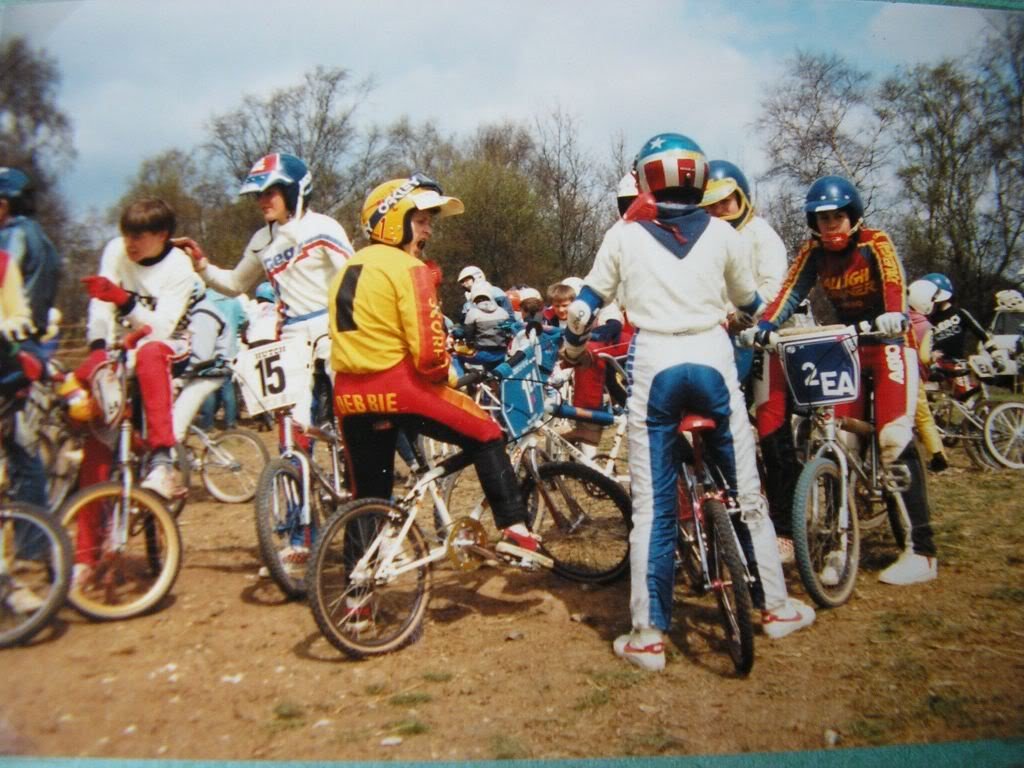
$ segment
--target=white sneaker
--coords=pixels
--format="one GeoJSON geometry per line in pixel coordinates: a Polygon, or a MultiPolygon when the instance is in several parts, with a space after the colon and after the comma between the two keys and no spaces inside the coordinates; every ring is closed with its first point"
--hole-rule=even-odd
{"type": "Polygon", "coordinates": [[[296,579],[301,579],[305,577],[310,551],[308,547],[292,545],[282,549],[279,553],[279,558],[284,567],[284,569],[289,576],[296,579]]]}
{"type": "Polygon", "coordinates": [[[613,650],[615,655],[647,671],[663,671],[665,666],[665,645],[662,633],[656,629],[634,630],[630,634],[621,635],[613,641],[613,650]]]}
{"type": "Polygon", "coordinates": [[[357,633],[363,632],[371,628],[373,624],[372,595],[350,595],[345,598],[345,605],[346,611],[342,621],[345,627],[357,633]]]}
{"type": "Polygon", "coordinates": [[[154,466],[139,486],[152,491],[168,500],[177,498],[187,495],[187,490],[181,482],[180,473],[170,464],[159,463],[154,466]]]}
{"type": "Polygon", "coordinates": [[[5,603],[10,610],[17,614],[30,614],[35,612],[42,606],[44,601],[38,596],[28,587],[20,583],[16,580],[12,580],[13,586],[13,590],[7,597],[5,603]]]}
{"type": "Polygon", "coordinates": [[[880,582],[899,586],[927,582],[937,578],[937,558],[920,555],[908,550],[902,553],[896,561],[883,571],[878,577],[880,582]]]}
{"type": "Polygon", "coordinates": [[[792,539],[783,537],[777,537],[777,545],[781,564],[785,565],[795,562],[795,551],[792,539]]]}
{"type": "Polygon", "coordinates": [[[762,628],[765,635],[772,639],[781,639],[792,633],[813,623],[815,619],[815,612],[812,607],[796,599],[789,598],[783,607],[769,611],[762,611],[762,628]]]}
{"type": "Polygon", "coordinates": [[[824,559],[824,566],[819,574],[819,581],[824,586],[832,587],[838,585],[846,565],[846,552],[843,550],[834,550],[826,555],[824,559]]]}
{"type": "Polygon", "coordinates": [[[94,574],[94,570],[92,566],[84,563],[75,563],[72,570],[71,589],[75,591],[80,591],[89,584],[94,574]]]}

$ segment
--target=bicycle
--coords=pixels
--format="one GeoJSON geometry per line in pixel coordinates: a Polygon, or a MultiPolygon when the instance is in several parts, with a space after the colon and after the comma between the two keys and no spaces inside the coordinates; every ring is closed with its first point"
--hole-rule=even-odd
{"type": "Polygon", "coordinates": [[[248,429],[237,427],[226,430],[214,436],[192,423],[189,428],[184,447],[191,471],[200,473],[206,491],[217,500],[224,503],[246,503],[254,498],[260,474],[269,461],[269,451],[257,435],[248,429]]]}
{"type": "MultiPolygon", "coordinates": [[[[398,501],[370,498],[351,501],[340,508],[322,528],[309,563],[309,599],[315,620],[328,642],[351,657],[359,658],[393,652],[415,641],[422,633],[434,565],[447,558],[457,571],[470,571],[485,562],[501,562],[502,556],[493,551],[480,518],[483,507],[478,504],[468,516],[453,519],[439,487],[441,479],[469,465],[470,459],[463,452],[446,459],[419,478],[413,487],[398,501]],[[416,521],[423,500],[430,498],[435,518],[447,535],[431,546],[416,521]]],[[[600,548],[607,529],[602,523],[615,516],[628,520],[629,500],[622,488],[597,472],[573,462],[543,464],[537,468],[537,482],[526,490],[533,499],[533,528],[543,532],[546,551],[554,558],[554,572],[580,582],[603,582],[619,574],[619,557],[605,558],[600,548]]]]}
{"type": "Polygon", "coordinates": [[[283,342],[271,342],[249,349],[236,360],[235,367],[247,409],[251,415],[271,412],[280,425],[283,444],[279,456],[266,462],[257,481],[254,507],[257,538],[261,557],[268,574],[287,597],[296,598],[306,595],[306,562],[326,514],[350,497],[344,486],[344,467],[341,438],[331,425],[304,428],[301,433],[311,441],[309,453],[297,448],[295,438],[296,426],[290,412],[296,400],[289,393],[288,381],[308,379],[304,364],[297,355],[290,354],[283,342]]]}
{"type": "Polygon", "coordinates": [[[9,499],[10,479],[7,470],[6,443],[12,436],[16,414],[27,396],[26,385],[42,372],[40,363],[22,353],[17,356],[19,367],[0,379],[0,453],[0,577],[0,647],[7,647],[28,642],[48,625],[66,601],[71,577],[71,544],[66,532],[45,509],[9,499]]]}
{"type": "Polygon", "coordinates": [[[985,446],[994,458],[1004,467],[1017,470],[1024,469],[1024,402],[1010,400],[995,405],[987,415],[984,426],[984,436],[985,446]]]}
{"type": "Polygon", "coordinates": [[[686,414],[681,418],[678,430],[681,441],[691,449],[682,451],[677,482],[678,506],[678,525],[676,552],[677,570],[682,571],[697,596],[715,595],[726,648],[738,674],[747,675],[755,661],[752,583],[740,545],[734,523],[740,511],[720,470],[708,459],[703,434],[716,427],[714,420],[697,414],[686,414]]]}
{"type": "Polygon", "coordinates": [[[989,398],[988,383],[996,374],[991,358],[987,355],[972,355],[966,360],[950,360],[942,359],[930,368],[930,380],[925,383],[925,389],[937,428],[945,446],[962,445],[969,458],[976,467],[985,470],[1001,468],[1001,464],[987,446],[985,439],[985,427],[986,419],[993,405],[989,398]]]}
{"type": "Polygon", "coordinates": [[[806,454],[808,458],[797,480],[791,513],[795,556],[801,580],[810,597],[821,607],[839,607],[852,595],[859,566],[861,518],[871,520],[887,514],[888,499],[907,517],[903,493],[910,489],[911,475],[905,464],[895,463],[887,467],[882,465],[873,411],[874,397],[867,395],[867,418],[836,417],[835,406],[857,400],[862,390],[859,360],[857,355],[858,337],[878,333],[844,324],[811,328],[782,329],[774,338],[788,385],[797,405],[810,409],[806,454]],[[842,430],[865,439],[864,449],[853,448],[839,435],[842,430]]]}
{"type": "Polygon", "coordinates": [[[155,494],[136,485],[136,473],[141,465],[141,440],[133,424],[131,399],[129,395],[129,353],[150,330],[148,326],[127,335],[108,361],[100,365],[93,374],[92,393],[100,411],[102,438],[114,438],[116,450],[113,479],[81,489],[67,501],[62,511],[62,522],[74,544],[76,574],[67,599],[76,610],[94,620],[113,620],[138,616],[155,608],[172,589],[181,567],[182,545],[178,526],[167,505],[155,494]]]}

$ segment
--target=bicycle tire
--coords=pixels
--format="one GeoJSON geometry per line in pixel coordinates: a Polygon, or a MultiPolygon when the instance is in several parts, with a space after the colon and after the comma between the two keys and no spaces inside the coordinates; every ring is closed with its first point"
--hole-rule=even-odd
{"type": "Polygon", "coordinates": [[[792,509],[792,526],[795,557],[803,585],[813,600],[821,607],[834,608],[846,603],[854,590],[859,565],[860,545],[858,518],[854,509],[850,509],[848,530],[844,531],[839,529],[839,514],[842,503],[842,479],[839,466],[830,458],[818,457],[803,467],[797,481],[792,509]],[[833,561],[830,566],[838,572],[836,585],[823,583],[822,574],[829,559],[833,561]]]}
{"type": "Polygon", "coordinates": [[[320,507],[315,492],[310,496],[310,526],[303,525],[299,519],[301,508],[301,478],[298,468],[289,459],[277,458],[268,462],[261,473],[257,487],[254,504],[257,538],[261,558],[271,577],[284,594],[291,599],[305,597],[307,590],[305,576],[308,563],[298,562],[288,563],[282,562],[281,555],[288,549],[300,547],[311,553],[321,519],[320,507]]]}
{"type": "Polygon", "coordinates": [[[260,474],[269,460],[269,451],[256,434],[244,428],[233,428],[222,433],[210,441],[209,446],[204,449],[201,459],[201,475],[204,486],[211,496],[223,503],[242,503],[250,501],[254,498],[260,474]]]}
{"type": "Polygon", "coordinates": [[[54,436],[39,434],[39,450],[47,476],[47,507],[54,515],[77,486],[79,468],[81,463],[81,453],[77,438],[67,433],[54,436]],[[76,455],[78,460],[73,460],[76,455]]]}
{"type": "Polygon", "coordinates": [[[27,642],[46,627],[66,601],[70,582],[72,550],[66,531],[56,523],[47,511],[37,506],[20,502],[6,502],[0,509],[0,647],[8,647],[27,642]],[[16,593],[23,589],[29,590],[28,595],[39,601],[34,607],[14,604],[16,593]]]}
{"type": "Polygon", "coordinates": [[[704,502],[704,521],[708,538],[708,569],[713,592],[719,607],[719,612],[729,654],[738,673],[742,675],[749,674],[755,661],[753,613],[753,603],[747,578],[747,572],[742,560],[730,517],[723,503],[717,499],[711,498],[704,502]]]}
{"type": "Polygon", "coordinates": [[[620,484],[594,469],[575,462],[551,462],[538,466],[540,484],[529,474],[522,484],[522,494],[527,504],[528,522],[532,530],[541,536],[544,549],[554,560],[553,572],[565,578],[585,583],[608,583],[623,575],[629,566],[629,535],[631,527],[631,500],[620,484]]]}
{"type": "Polygon", "coordinates": [[[984,426],[987,417],[992,408],[992,403],[983,399],[980,392],[974,392],[963,402],[970,412],[970,416],[962,415],[957,425],[957,435],[963,446],[969,458],[976,467],[983,470],[1001,469],[1003,467],[990,452],[985,443],[984,436],[984,426]]]}
{"type": "Polygon", "coordinates": [[[62,522],[75,546],[76,564],[88,564],[92,569],[88,578],[73,582],[67,599],[75,609],[91,619],[103,621],[131,618],[152,611],[173,588],[181,566],[182,544],[178,526],[160,496],[134,486],[129,495],[130,508],[125,546],[121,551],[111,547],[109,521],[122,502],[123,488],[119,482],[104,482],[80,490],[66,504],[62,522]]]}
{"type": "Polygon", "coordinates": [[[871,491],[856,472],[851,472],[848,482],[848,490],[849,502],[854,510],[858,519],[858,529],[863,530],[869,530],[880,526],[888,520],[888,512],[883,498],[873,496],[871,491]]]}
{"type": "Polygon", "coordinates": [[[987,415],[984,427],[984,439],[986,448],[998,463],[1006,468],[1019,470],[1024,468],[1024,403],[1017,401],[1006,401],[994,407],[987,415]]]}
{"type": "MultiPolygon", "coordinates": [[[[325,524],[311,557],[308,576],[310,605],[316,622],[325,638],[336,648],[355,659],[394,652],[416,641],[421,635],[431,587],[431,569],[426,562],[396,577],[386,578],[379,576],[380,554],[389,543],[380,538],[400,528],[406,513],[391,502],[381,499],[367,498],[350,502],[340,508],[325,524]],[[359,559],[371,551],[366,577],[353,579],[351,572],[358,570],[359,559]],[[354,614],[353,603],[368,607],[366,614],[354,614]]],[[[414,521],[395,558],[414,562],[426,556],[428,547],[419,528],[414,521]]]]}

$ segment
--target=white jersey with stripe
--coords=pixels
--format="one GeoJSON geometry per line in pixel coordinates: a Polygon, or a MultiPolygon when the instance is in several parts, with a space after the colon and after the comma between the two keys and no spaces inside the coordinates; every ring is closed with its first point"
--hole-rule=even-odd
{"type": "MultiPolygon", "coordinates": [[[[134,330],[148,324],[152,330],[148,338],[158,340],[187,337],[188,310],[205,296],[205,286],[199,276],[193,271],[191,259],[185,252],[173,247],[158,262],[149,264],[132,262],[127,255],[123,238],[117,236],[107,244],[101,257],[99,273],[135,295],[136,301],[133,310],[119,319],[134,330]]],[[[91,341],[102,339],[109,344],[114,340],[118,318],[116,306],[111,303],[91,298],[88,306],[87,339],[91,341]]]]}
{"type": "Polygon", "coordinates": [[[679,258],[662,245],[637,222],[618,221],[607,232],[595,258],[594,266],[583,281],[606,302],[615,300],[628,309],[631,324],[639,329],[668,334],[692,333],[707,330],[725,321],[729,301],[738,306],[746,306],[754,299],[756,288],[750,265],[750,247],[728,223],[713,218],[684,258],[679,258]]]}
{"type": "Polygon", "coordinates": [[[216,290],[227,295],[236,295],[251,289],[264,280],[269,280],[273,285],[286,321],[295,320],[326,309],[328,287],[336,273],[352,254],[352,246],[342,226],[332,218],[315,212],[306,212],[299,220],[293,219],[283,225],[270,225],[259,230],[252,236],[239,263],[231,270],[210,265],[201,273],[207,283],[216,290]]]}

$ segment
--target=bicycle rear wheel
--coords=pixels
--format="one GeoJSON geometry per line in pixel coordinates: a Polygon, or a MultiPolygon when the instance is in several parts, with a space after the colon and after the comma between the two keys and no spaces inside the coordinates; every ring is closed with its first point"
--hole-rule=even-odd
{"type": "Polygon", "coordinates": [[[106,482],[82,489],[68,501],[63,516],[63,524],[74,544],[76,574],[67,600],[82,614],[97,620],[116,620],[141,615],[156,607],[172,588],[179,572],[181,563],[181,539],[176,523],[158,496],[141,488],[133,488],[126,500],[120,482],[106,482]],[[118,519],[126,523],[125,529],[119,537],[116,527],[118,519]]]}
{"type": "Polygon", "coordinates": [[[985,421],[984,430],[985,445],[992,456],[1004,467],[1012,469],[1024,469],[1024,403],[1017,401],[1006,401],[994,407],[989,413],[985,421]]]}
{"type": "Polygon", "coordinates": [[[19,502],[7,502],[0,509],[0,647],[7,647],[28,641],[45,627],[65,602],[70,582],[71,564],[71,545],[66,533],[43,508],[19,502]]]}
{"type": "Polygon", "coordinates": [[[752,617],[753,605],[745,570],[730,517],[723,503],[716,499],[708,499],[704,504],[704,519],[708,540],[708,568],[711,585],[718,604],[721,621],[729,654],[738,673],[748,674],[754,663],[754,629],[752,617]]]}
{"type": "Polygon", "coordinates": [[[254,506],[257,536],[261,557],[271,577],[287,597],[303,597],[307,591],[305,577],[309,558],[322,517],[317,493],[310,493],[310,523],[305,525],[302,520],[302,485],[299,470],[291,460],[277,458],[268,462],[261,473],[257,487],[254,506]]]}
{"type": "Polygon", "coordinates": [[[360,658],[392,652],[412,643],[421,635],[430,589],[430,568],[426,562],[397,575],[387,572],[388,563],[395,567],[416,562],[427,556],[428,548],[420,530],[414,522],[404,540],[396,538],[405,518],[405,512],[386,500],[367,498],[351,502],[340,508],[325,525],[312,556],[308,577],[310,605],[317,624],[326,639],[337,648],[353,658],[360,658]]]}
{"type": "Polygon", "coordinates": [[[607,583],[619,577],[627,570],[629,562],[629,533],[631,526],[631,501],[622,486],[594,469],[574,462],[552,462],[538,466],[539,482],[530,474],[522,483],[522,493],[527,505],[530,528],[542,537],[544,547],[554,560],[554,572],[568,579],[588,583],[607,583]]]}
{"type": "Polygon", "coordinates": [[[226,503],[243,503],[253,499],[261,472],[269,460],[269,453],[263,443],[255,433],[240,427],[226,431],[211,441],[202,454],[201,473],[205,488],[217,500],[226,503]]]}
{"type": "Polygon", "coordinates": [[[845,527],[840,524],[840,513],[843,505],[842,480],[839,466],[828,458],[820,457],[805,465],[797,481],[792,509],[792,523],[794,550],[801,579],[809,595],[820,607],[836,607],[845,603],[853,592],[859,565],[860,545],[858,518],[854,510],[849,508],[845,527]]]}

